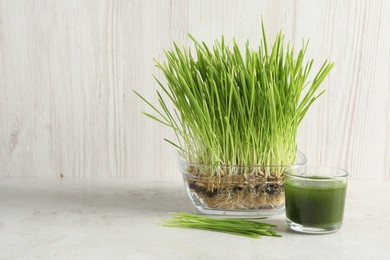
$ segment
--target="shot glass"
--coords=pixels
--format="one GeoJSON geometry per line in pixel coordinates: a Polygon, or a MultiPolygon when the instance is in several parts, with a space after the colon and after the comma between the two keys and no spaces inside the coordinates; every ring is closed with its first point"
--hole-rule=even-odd
{"type": "Polygon", "coordinates": [[[338,168],[323,166],[308,166],[303,170],[292,167],[285,170],[285,202],[287,223],[290,229],[298,232],[314,234],[323,234],[336,232],[342,227],[345,203],[348,174],[345,170],[338,168]]]}

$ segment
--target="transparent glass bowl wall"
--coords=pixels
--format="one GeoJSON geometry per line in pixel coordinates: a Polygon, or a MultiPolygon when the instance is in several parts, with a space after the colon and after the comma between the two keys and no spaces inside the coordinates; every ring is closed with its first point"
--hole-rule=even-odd
{"type": "Polygon", "coordinates": [[[269,216],[283,213],[285,208],[284,191],[284,180],[283,171],[288,167],[292,166],[300,171],[304,171],[306,164],[306,158],[304,154],[298,151],[296,155],[295,163],[291,165],[249,166],[204,165],[191,163],[180,158],[179,163],[179,169],[182,174],[186,191],[192,202],[199,212],[206,214],[238,216],[269,216]]]}

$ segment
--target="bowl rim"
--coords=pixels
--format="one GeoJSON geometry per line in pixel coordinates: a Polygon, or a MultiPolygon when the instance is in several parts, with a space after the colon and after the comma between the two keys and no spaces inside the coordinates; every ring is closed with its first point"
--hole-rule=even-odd
{"type": "Polygon", "coordinates": [[[179,159],[179,163],[180,165],[193,166],[214,167],[229,167],[242,168],[246,168],[251,167],[249,168],[271,167],[275,167],[273,168],[280,167],[289,167],[306,166],[307,164],[307,159],[304,153],[297,149],[296,154],[296,161],[298,155],[303,159],[299,162],[295,161],[294,163],[290,164],[280,165],[276,164],[272,165],[240,165],[230,164],[232,165],[224,164],[210,164],[196,163],[190,162],[183,158],[178,150],[178,152],[177,152],[179,159]]]}

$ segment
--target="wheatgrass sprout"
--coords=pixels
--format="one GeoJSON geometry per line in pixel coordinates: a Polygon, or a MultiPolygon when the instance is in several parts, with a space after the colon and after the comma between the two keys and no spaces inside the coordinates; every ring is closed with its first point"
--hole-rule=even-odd
{"type": "Polygon", "coordinates": [[[156,66],[162,71],[167,81],[166,86],[157,79],[160,89],[157,93],[159,106],[154,106],[139,94],[134,92],[153,109],[156,114],[144,113],[149,117],[173,129],[178,140],[166,140],[177,148],[184,159],[190,162],[208,165],[287,165],[294,162],[297,149],[296,137],[299,124],[312,104],[325,91],[317,91],[333,66],[328,61],[324,62],[312,80],[307,80],[313,64],[313,60],[304,61],[308,42],[296,53],[290,44],[285,45],[282,31],[277,35],[273,45],[268,46],[265,31],[262,25],[262,40],[256,49],[251,49],[248,42],[242,52],[234,40],[231,46],[225,43],[224,37],[210,46],[202,42],[198,42],[193,36],[189,35],[193,43],[193,49],[179,47],[176,43],[171,50],[165,51],[167,61],[163,63],[156,62],[156,66]],[[174,109],[170,109],[169,103],[173,104],[174,109]]]}
{"type": "Polygon", "coordinates": [[[261,238],[261,236],[266,236],[280,237],[282,236],[272,229],[277,226],[266,223],[257,221],[264,218],[251,218],[247,219],[239,218],[214,218],[192,214],[184,212],[178,212],[171,218],[163,221],[163,226],[169,227],[186,228],[205,230],[225,233],[253,238],[261,238]]]}

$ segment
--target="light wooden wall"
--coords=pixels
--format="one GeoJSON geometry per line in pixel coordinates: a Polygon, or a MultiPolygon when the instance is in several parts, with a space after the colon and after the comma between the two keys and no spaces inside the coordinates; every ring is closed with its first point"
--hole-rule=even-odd
{"type": "Polygon", "coordinates": [[[349,1],[206,1],[163,0],[157,1],[100,1],[0,0],[0,176],[31,176],[104,177],[156,178],[163,179],[179,178],[175,150],[161,139],[172,134],[168,130],[140,114],[148,108],[132,94],[132,88],[153,99],[156,86],[151,75],[161,76],[154,66],[152,59],[163,60],[163,48],[169,48],[174,40],[187,45],[186,32],[208,42],[224,34],[227,40],[234,37],[242,44],[248,37],[254,46],[260,38],[260,15],[263,15],[270,40],[282,27],[287,39],[299,47],[303,38],[311,38],[308,54],[320,63],[328,57],[337,64],[324,85],[329,90],[313,107],[300,128],[299,147],[307,156],[310,164],[325,164],[343,167],[350,171],[352,179],[375,179],[390,180],[390,1],[383,0],[349,1]]]}

